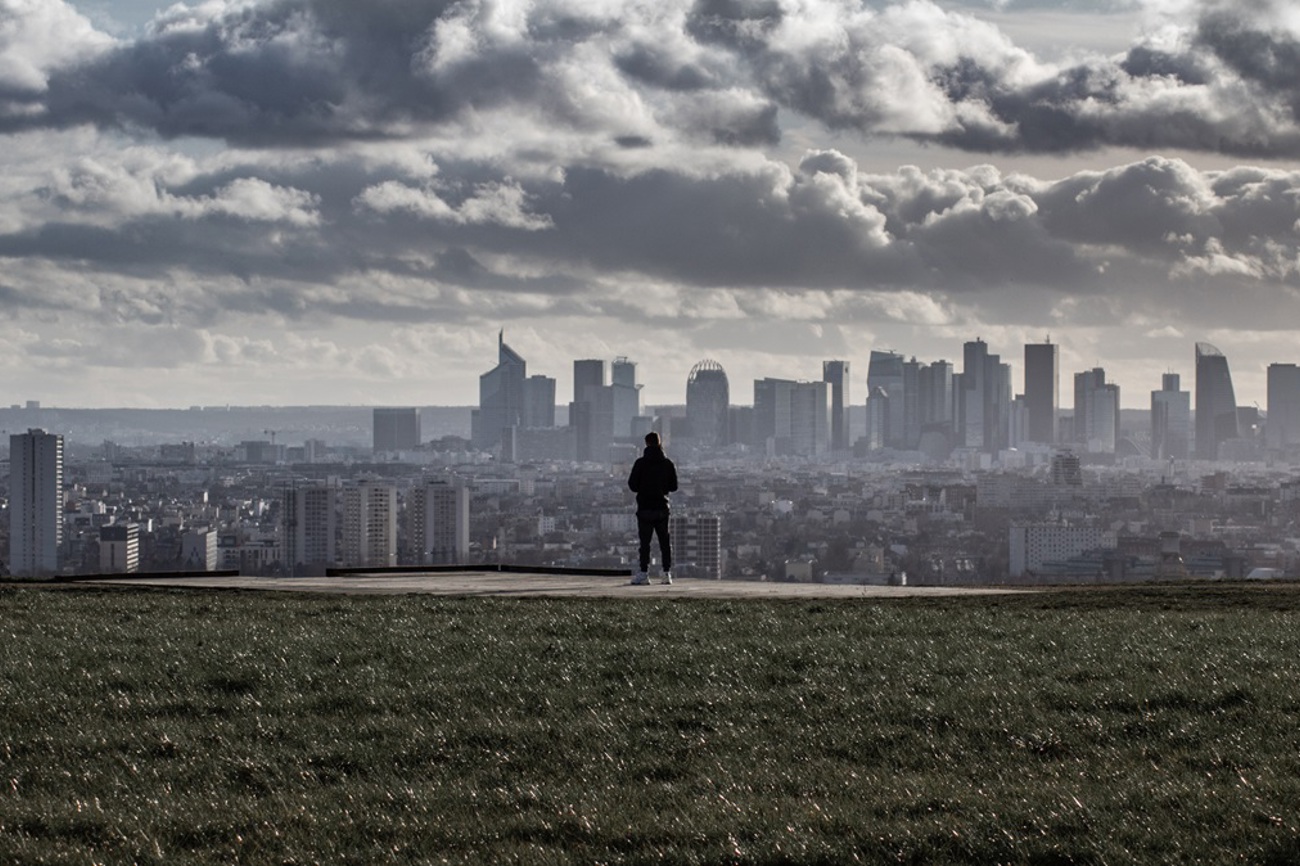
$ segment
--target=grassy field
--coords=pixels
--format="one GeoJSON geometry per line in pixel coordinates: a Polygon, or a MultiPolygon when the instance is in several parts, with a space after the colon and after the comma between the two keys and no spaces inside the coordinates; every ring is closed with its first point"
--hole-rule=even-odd
{"type": "Polygon", "coordinates": [[[1300,857],[1300,586],[1202,586],[933,601],[462,600],[425,597],[329,597],[148,591],[0,590],[0,863],[842,863],[1296,863],[1300,857]]]}

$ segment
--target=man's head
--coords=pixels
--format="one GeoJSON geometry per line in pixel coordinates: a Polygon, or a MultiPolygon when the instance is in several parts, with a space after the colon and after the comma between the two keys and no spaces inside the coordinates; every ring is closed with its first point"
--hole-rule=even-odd
{"type": "Polygon", "coordinates": [[[659,435],[657,432],[652,431],[645,434],[645,443],[647,447],[659,447],[661,443],[659,435]]]}

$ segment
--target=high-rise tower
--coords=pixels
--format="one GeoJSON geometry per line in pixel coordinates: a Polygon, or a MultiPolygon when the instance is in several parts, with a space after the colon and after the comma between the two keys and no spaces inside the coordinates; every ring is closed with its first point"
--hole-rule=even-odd
{"type": "Polygon", "coordinates": [[[480,401],[478,411],[473,415],[471,436],[475,447],[481,450],[489,450],[501,444],[505,428],[523,426],[524,420],[526,361],[504,342],[504,334],[499,332],[498,365],[480,376],[480,401]]]}
{"type": "Polygon", "coordinates": [[[831,419],[831,449],[837,451],[850,447],[847,408],[850,402],[850,362],[842,360],[828,360],[823,362],[823,381],[828,384],[831,419]]]}
{"type": "Polygon", "coordinates": [[[415,408],[384,408],[378,407],[373,410],[372,421],[373,451],[377,454],[413,450],[419,447],[421,439],[419,410],[415,408]]]}
{"type": "Polygon", "coordinates": [[[882,398],[880,392],[887,396],[889,411],[883,419],[885,425],[883,446],[894,448],[905,448],[904,438],[905,420],[903,409],[905,400],[904,355],[895,352],[873,350],[870,354],[867,377],[868,401],[874,399],[879,404],[882,398]]]}
{"type": "Polygon", "coordinates": [[[706,359],[697,363],[689,373],[686,389],[686,416],[692,435],[699,444],[712,447],[726,445],[729,407],[729,383],[725,371],[719,363],[710,359],[706,359]]]}
{"type": "Polygon", "coordinates": [[[1162,378],[1162,390],[1151,392],[1151,457],[1156,460],[1185,459],[1189,456],[1190,430],[1190,394],[1180,388],[1180,376],[1175,373],[1165,373],[1162,378]]]}
{"type": "Polygon", "coordinates": [[[1233,385],[1227,359],[1216,347],[1203,341],[1195,344],[1195,430],[1195,457],[1204,460],[1217,460],[1220,444],[1238,437],[1237,410],[1233,385]]]}
{"type": "Polygon", "coordinates": [[[636,364],[625,357],[620,357],[615,359],[611,366],[612,437],[619,438],[631,436],[633,420],[641,414],[640,387],[636,381],[636,364]]]}
{"type": "Polygon", "coordinates": [[[768,378],[754,381],[754,439],[757,446],[770,449],[773,455],[786,455],[813,456],[825,453],[830,444],[829,429],[830,415],[827,397],[828,385],[824,382],[801,382],[768,378]]]}
{"type": "Polygon", "coordinates": [[[1265,440],[1270,449],[1287,449],[1300,445],[1300,367],[1293,363],[1273,363],[1267,369],[1267,406],[1268,412],[1265,428],[1265,440]]]}
{"type": "Polygon", "coordinates": [[[1048,342],[1026,344],[1024,348],[1024,394],[1027,417],[1026,426],[1026,438],[1033,443],[1055,444],[1057,437],[1057,411],[1059,403],[1059,345],[1048,342]]]}
{"type": "Polygon", "coordinates": [[[62,436],[39,429],[30,429],[24,434],[13,434],[10,438],[11,477],[9,506],[10,518],[10,572],[17,576],[37,576],[58,573],[63,529],[62,501],[64,444],[62,436]]]}
{"type": "Polygon", "coordinates": [[[1010,365],[1002,363],[998,354],[989,354],[987,344],[980,339],[963,344],[963,367],[959,388],[954,384],[956,411],[956,439],[966,447],[993,454],[1009,444],[1010,405],[1012,397],[1010,365]]]}
{"type": "Polygon", "coordinates": [[[1076,439],[1083,443],[1088,451],[1103,453],[1113,453],[1119,440],[1120,432],[1120,390],[1117,384],[1107,382],[1104,369],[1099,367],[1075,374],[1074,387],[1075,412],[1074,419],[1076,439]]]}

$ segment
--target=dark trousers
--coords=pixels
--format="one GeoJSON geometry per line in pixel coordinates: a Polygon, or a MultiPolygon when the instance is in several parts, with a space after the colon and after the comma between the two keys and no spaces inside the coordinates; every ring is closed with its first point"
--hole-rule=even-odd
{"type": "Polygon", "coordinates": [[[641,572],[647,572],[650,561],[650,547],[652,534],[658,536],[662,568],[666,573],[672,566],[671,542],[669,532],[669,510],[640,510],[636,513],[639,539],[639,563],[641,572]]]}

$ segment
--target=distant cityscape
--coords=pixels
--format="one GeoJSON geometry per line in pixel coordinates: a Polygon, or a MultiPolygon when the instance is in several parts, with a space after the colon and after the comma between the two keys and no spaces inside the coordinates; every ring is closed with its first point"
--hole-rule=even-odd
{"type": "Polygon", "coordinates": [[[1285,362],[1267,367],[1267,408],[1237,406],[1228,358],[1208,343],[1195,343],[1193,390],[1169,372],[1150,393],[1150,411],[1120,410],[1120,389],[1100,367],[1074,372],[1072,407],[1061,405],[1059,347],[1049,340],[1023,345],[1023,389],[1014,393],[1012,365],[979,338],[964,344],[960,370],[946,360],[923,362],[893,351],[873,351],[857,402],[850,361],[824,360],[820,379],[755,379],[750,405],[736,405],[723,366],[704,358],[689,372],[681,405],[644,406],[634,360],[575,359],[571,399],[558,401],[556,378],[533,373],[500,333],[495,365],[480,376],[478,407],[227,407],[156,411],[48,409],[34,402],[0,410],[10,446],[3,472],[0,562],[12,576],[43,577],[97,573],[234,570],[254,575],[323,574],[327,569],[501,563],[622,569],[635,559],[635,526],[625,477],[647,431],[659,432],[682,471],[672,530],[680,545],[676,572],[687,578],[859,582],[971,583],[1269,577],[1299,575],[1300,367],[1285,362]]]}

